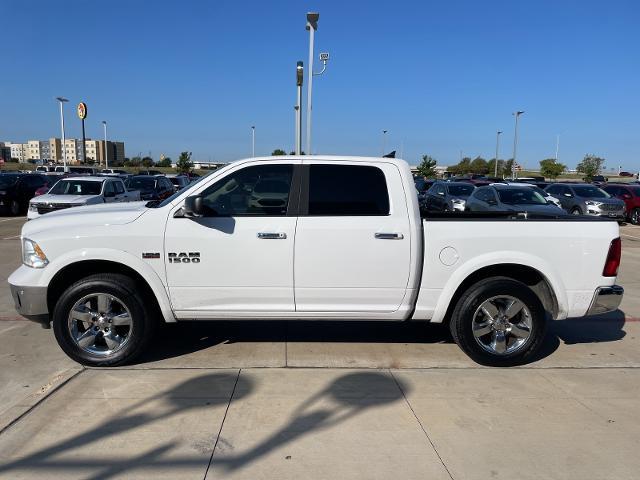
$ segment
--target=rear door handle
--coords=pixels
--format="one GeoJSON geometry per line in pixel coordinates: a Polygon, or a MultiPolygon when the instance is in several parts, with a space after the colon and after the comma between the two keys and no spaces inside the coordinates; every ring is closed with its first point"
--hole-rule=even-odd
{"type": "Polygon", "coordinates": [[[375,233],[375,235],[374,235],[376,239],[392,239],[390,240],[404,239],[403,234],[399,233],[375,233]]]}
{"type": "Polygon", "coordinates": [[[287,237],[286,233],[280,232],[279,233],[273,232],[260,232],[256,234],[259,239],[286,239],[287,237]]]}

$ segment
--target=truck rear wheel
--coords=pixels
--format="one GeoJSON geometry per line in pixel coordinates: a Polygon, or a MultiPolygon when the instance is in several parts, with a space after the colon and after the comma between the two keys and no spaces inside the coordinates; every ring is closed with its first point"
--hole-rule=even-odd
{"type": "Polygon", "coordinates": [[[466,354],[480,364],[494,366],[511,366],[525,363],[532,360],[542,344],[546,330],[546,312],[539,298],[528,286],[518,281],[504,277],[493,277],[474,284],[461,296],[454,309],[450,325],[451,332],[455,341],[466,354]]]}
{"type": "Polygon", "coordinates": [[[52,320],[54,333],[59,345],[68,356],[80,363],[92,366],[115,366],[130,362],[143,351],[155,331],[156,321],[149,314],[144,297],[140,294],[136,284],[131,278],[120,274],[95,274],[82,279],[73,284],[62,294],[55,307],[52,320]]]}

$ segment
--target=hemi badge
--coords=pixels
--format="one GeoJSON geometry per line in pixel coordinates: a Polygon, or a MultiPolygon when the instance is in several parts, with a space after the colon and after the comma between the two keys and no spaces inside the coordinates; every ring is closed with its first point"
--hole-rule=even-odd
{"type": "Polygon", "coordinates": [[[160,257],[160,253],[159,253],[145,252],[147,253],[142,253],[142,258],[145,259],[159,259],[160,257]]]}

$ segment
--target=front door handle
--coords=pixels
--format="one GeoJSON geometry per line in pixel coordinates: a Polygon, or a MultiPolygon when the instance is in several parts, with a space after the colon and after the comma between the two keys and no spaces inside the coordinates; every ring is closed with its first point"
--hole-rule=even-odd
{"type": "Polygon", "coordinates": [[[256,234],[259,239],[286,239],[287,237],[286,233],[280,232],[279,233],[273,232],[260,232],[256,234]]]}
{"type": "Polygon", "coordinates": [[[404,239],[403,234],[399,233],[375,233],[375,235],[374,235],[376,239],[392,239],[390,240],[404,239]]]}

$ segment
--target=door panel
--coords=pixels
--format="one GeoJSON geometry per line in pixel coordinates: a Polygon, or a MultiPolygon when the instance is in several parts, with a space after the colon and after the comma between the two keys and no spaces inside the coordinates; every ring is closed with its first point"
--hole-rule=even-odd
{"type": "Polygon", "coordinates": [[[165,240],[166,270],[171,302],[179,317],[214,315],[226,312],[238,314],[244,312],[268,313],[294,311],[293,262],[296,216],[287,216],[287,207],[292,200],[287,183],[292,181],[294,161],[282,162],[271,162],[243,164],[200,191],[205,209],[211,216],[196,218],[168,218],[165,240]]]}
{"type": "MultiPolygon", "coordinates": [[[[407,206],[400,174],[393,164],[384,164],[372,168],[377,169],[380,175],[377,179],[369,173],[331,171],[323,177],[317,167],[325,167],[321,161],[305,161],[304,165],[311,164],[309,176],[309,197],[314,196],[314,185],[321,181],[328,182],[325,193],[329,196],[336,194],[335,202],[330,198],[325,198],[326,214],[313,214],[313,198],[309,199],[309,216],[299,216],[296,232],[295,253],[295,288],[296,310],[300,312],[392,312],[398,309],[405,295],[409,276],[411,257],[410,249],[411,241],[407,206]],[[375,199],[367,199],[381,177],[388,185],[388,203],[378,207],[388,209],[389,215],[363,214],[339,215],[345,212],[364,212],[369,208],[374,208],[375,199]],[[342,189],[354,190],[341,198],[342,189]],[[380,236],[375,234],[398,234],[380,236]]],[[[344,162],[343,166],[363,168],[355,162],[344,162]]],[[[331,167],[340,167],[341,164],[332,163],[331,167]]],[[[303,196],[301,204],[306,204],[303,196]]]]}

